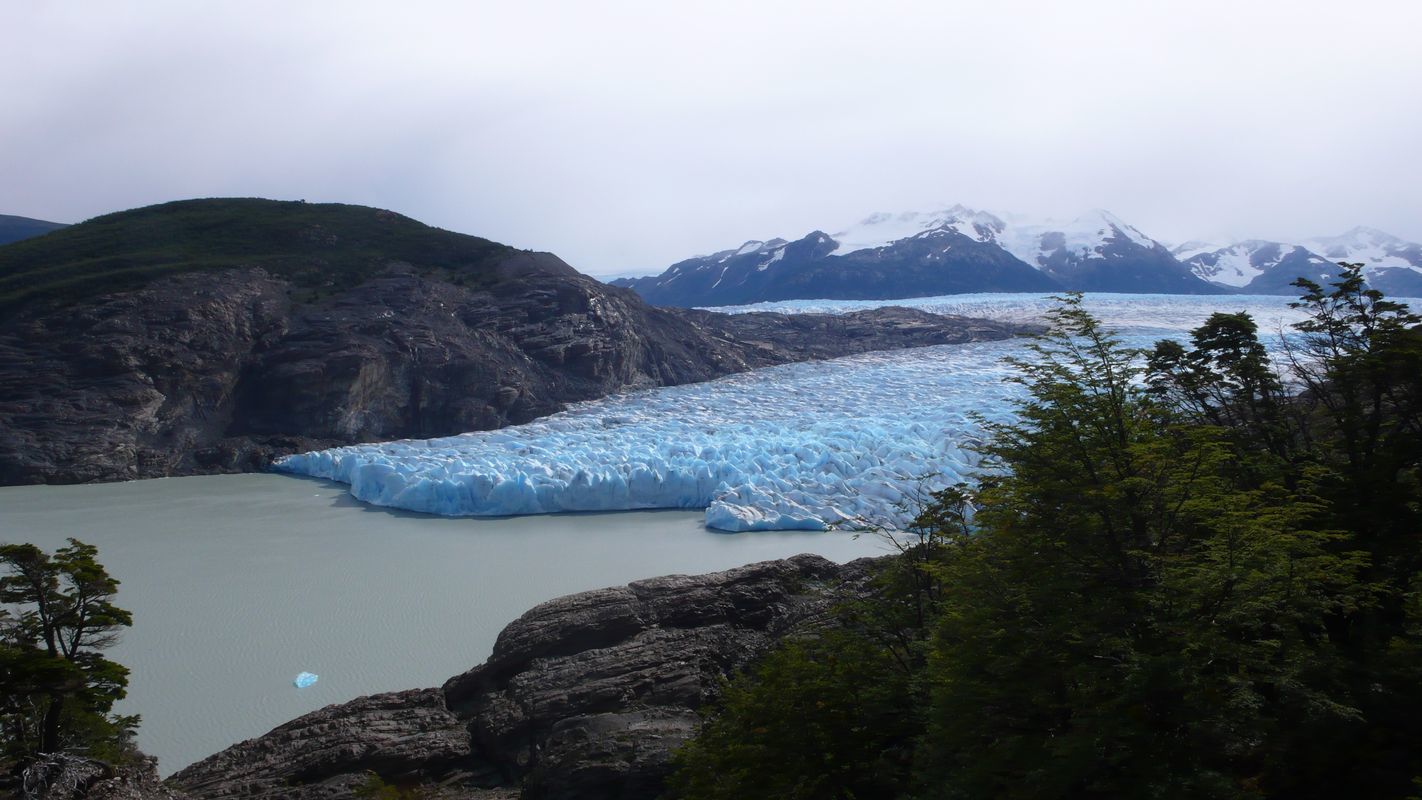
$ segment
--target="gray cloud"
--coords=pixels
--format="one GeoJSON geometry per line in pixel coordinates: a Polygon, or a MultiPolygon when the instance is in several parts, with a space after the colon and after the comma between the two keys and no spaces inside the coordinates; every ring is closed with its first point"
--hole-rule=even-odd
{"type": "Polygon", "coordinates": [[[0,212],[71,221],[126,207],[192,196],[251,195],[385,206],[443,227],[555,252],[592,274],[657,269],[679,258],[760,238],[844,225],[869,213],[954,203],[1058,216],[1106,207],[1157,238],[1305,237],[1365,223],[1421,240],[1422,61],[1414,48],[1422,7],[1410,0],[1338,2],[896,2],[249,3],[148,2],[12,4],[0,34],[0,212]]]}

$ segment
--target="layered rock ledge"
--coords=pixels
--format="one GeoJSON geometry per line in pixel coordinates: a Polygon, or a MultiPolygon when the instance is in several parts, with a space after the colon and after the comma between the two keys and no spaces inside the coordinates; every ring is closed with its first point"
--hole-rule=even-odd
{"type": "Polygon", "coordinates": [[[559,598],[533,608],[502,631],[488,661],[436,688],[375,695],[318,710],[185,768],[168,779],[168,786],[196,798],[345,798],[373,773],[392,785],[417,785],[436,796],[478,798],[521,797],[635,800],[659,795],[674,751],[697,731],[699,709],[716,696],[723,678],[747,666],[785,636],[828,623],[830,607],[842,596],[860,591],[874,561],[863,559],[841,566],[812,554],[699,576],[667,576],[559,598]]]}

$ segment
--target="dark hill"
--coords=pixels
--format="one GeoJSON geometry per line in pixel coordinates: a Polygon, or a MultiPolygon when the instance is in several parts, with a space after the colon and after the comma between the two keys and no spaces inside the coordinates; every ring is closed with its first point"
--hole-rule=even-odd
{"type": "Polygon", "coordinates": [[[58,223],[12,215],[0,215],[0,246],[40,235],[55,230],[67,227],[65,223],[58,223]]]}
{"type": "Polygon", "coordinates": [[[81,302],[103,293],[138,288],[158,278],[195,271],[257,266],[303,290],[302,299],[312,299],[358,285],[393,261],[408,263],[420,274],[439,275],[461,285],[488,285],[493,275],[489,268],[517,251],[481,238],[437,229],[390,211],[360,206],[257,199],[205,199],[173,202],[100,216],[40,239],[22,241],[0,251],[0,310],[38,301],[67,303],[81,302]]]}
{"type": "Polygon", "coordinates": [[[1013,327],[893,309],[836,317],[761,315],[750,318],[652,308],[633,293],[583,276],[552,254],[521,251],[483,239],[439,230],[391,212],[363,207],[245,199],[183,201],[109,215],[0,249],[0,484],[115,480],[261,468],[272,455],[337,444],[446,435],[519,423],[622,389],[695,382],[765,365],[874,350],[1008,336],[1013,327]]]}

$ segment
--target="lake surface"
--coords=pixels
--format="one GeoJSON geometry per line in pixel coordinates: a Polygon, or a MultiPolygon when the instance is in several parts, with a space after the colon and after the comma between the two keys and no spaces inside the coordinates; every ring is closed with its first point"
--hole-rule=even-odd
{"type": "Polygon", "coordinates": [[[98,547],[100,560],[122,582],[117,604],[134,612],[134,623],[109,655],[132,670],[129,698],[117,710],[144,716],[138,744],[157,758],[165,775],[242,739],[254,737],[302,713],[369,693],[433,686],[485,660],[499,631],[526,609],[557,596],[663,574],[708,572],[804,552],[816,552],[837,561],[886,552],[881,542],[844,533],[712,533],[703,528],[701,511],[656,511],[486,519],[449,519],[367,507],[352,499],[341,484],[279,475],[241,475],[166,479],[102,485],[0,488],[0,542],[32,542],[51,551],[73,536],[98,547]],[[297,690],[290,681],[303,669],[321,676],[313,687],[297,690]]]}

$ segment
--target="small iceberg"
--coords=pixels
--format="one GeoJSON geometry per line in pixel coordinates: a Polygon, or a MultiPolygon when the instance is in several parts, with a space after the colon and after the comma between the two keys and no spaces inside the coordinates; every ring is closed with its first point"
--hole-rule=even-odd
{"type": "Polygon", "coordinates": [[[298,688],[305,688],[310,686],[317,682],[318,676],[312,673],[303,671],[299,673],[293,681],[294,686],[298,688]]]}

